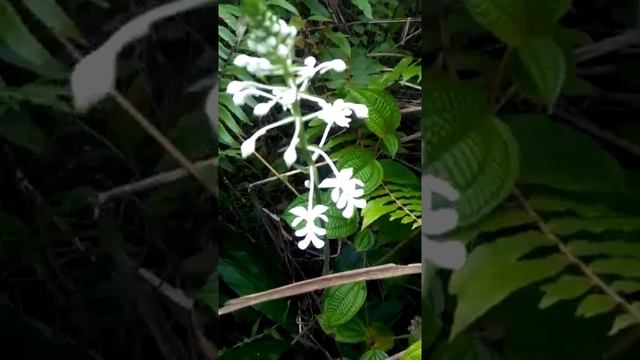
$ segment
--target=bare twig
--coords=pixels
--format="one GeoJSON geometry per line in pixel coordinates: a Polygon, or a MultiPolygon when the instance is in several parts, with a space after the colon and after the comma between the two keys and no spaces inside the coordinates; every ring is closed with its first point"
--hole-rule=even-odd
{"type": "Polygon", "coordinates": [[[574,52],[577,58],[577,62],[581,62],[585,61],[627,48],[627,47],[640,44],[640,29],[633,29],[635,30],[630,30],[622,34],[605,39],[595,43],[584,46],[575,50],[574,52]]]}
{"type": "Polygon", "coordinates": [[[237,298],[229,301],[219,309],[218,314],[222,315],[265,302],[288,297],[336,286],[362,281],[377,280],[421,273],[421,263],[405,265],[388,264],[327,275],[291,284],[274,289],[237,298]]]}
{"type": "MultiPolygon", "coordinates": [[[[129,195],[135,193],[147,190],[151,188],[172,182],[182,178],[189,174],[183,167],[165,172],[131,183],[120,186],[98,194],[95,201],[99,206],[114,199],[129,195]]],[[[217,166],[218,162],[218,158],[213,158],[195,163],[194,167],[200,170],[209,165],[217,166]]]]}
{"type": "Polygon", "coordinates": [[[194,304],[194,300],[187,296],[182,290],[174,288],[163,280],[159,278],[154,274],[148,270],[144,268],[138,268],[138,275],[148,282],[151,286],[155,288],[167,298],[177,305],[186,310],[191,310],[194,304]]]}
{"type": "Polygon", "coordinates": [[[588,266],[572,253],[570,249],[553,233],[539,214],[531,206],[518,188],[514,188],[513,192],[527,213],[534,219],[543,235],[556,244],[564,256],[573,264],[579,268],[582,272],[593,284],[599,288],[624,310],[640,321],[640,315],[627,301],[608,285],[597,275],[588,266]]]}
{"type": "Polygon", "coordinates": [[[402,357],[406,352],[407,351],[403,351],[387,358],[387,360],[400,360],[402,357]]]}
{"type": "Polygon", "coordinates": [[[632,155],[640,157],[640,147],[629,141],[618,137],[612,132],[601,129],[594,123],[578,114],[567,109],[561,106],[557,106],[555,110],[556,114],[565,119],[584,131],[589,133],[618,147],[627,151],[632,155]]]}

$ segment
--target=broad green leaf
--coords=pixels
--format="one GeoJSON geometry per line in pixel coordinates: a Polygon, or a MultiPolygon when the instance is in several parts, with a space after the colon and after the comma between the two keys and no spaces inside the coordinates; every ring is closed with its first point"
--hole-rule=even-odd
{"type": "Polygon", "coordinates": [[[400,360],[422,360],[422,344],[421,340],[418,340],[409,346],[409,347],[402,356],[400,360]]]}
{"type": "MultiPolygon", "coordinates": [[[[330,196],[330,192],[322,192],[316,199],[314,203],[326,205],[328,209],[325,214],[328,218],[328,222],[321,224],[318,218],[316,225],[324,227],[327,231],[326,239],[334,239],[343,238],[352,235],[358,230],[359,217],[356,211],[352,218],[348,219],[342,216],[342,210],[337,209],[330,196]]],[[[282,217],[290,226],[295,217],[290,210],[298,206],[307,206],[308,198],[308,193],[302,194],[293,201],[291,203],[283,213],[282,217]]],[[[294,228],[295,231],[305,226],[304,221],[294,228]]],[[[316,190],[315,194],[318,194],[316,190]]]]}
{"type": "Polygon", "coordinates": [[[378,198],[368,201],[366,206],[362,211],[363,220],[361,229],[366,229],[368,225],[372,223],[382,216],[387,214],[399,208],[396,204],[389,204],[389,199],[385,197],[383,198],[378,198]]]}
{"type": "Polygon", "coordinates": [[[57,4],[56,0],[21,0],[36,17],[55,32],[65,37],[84,43],[84,40],[82,36],[72,20],[68,17],[63,9],[57,4]]]}
{"type": "Polygon", "coordinates": [[[309,9],[310,14],[315,14],[316,16],[320,16],[324,18],[330,19],[330,14],[325,7],[321,4],[319,0],[307,0],[302,3],[309,9]]]}
{"type": "MultiPolygon", "coordinates": [[[[611,336],[615,335],[619,332],[633,325],[636,325],[640,323],[640,317],[627,313],[616,316],[614,323],[611,328],[608,334],[611,336]]],[[[640,302],[632,302],[631,306],[637,314],[640,314],[640,302]]]]}
{"type": "Polygon", "coordinates": [[[520,175],[519,182],[525,184],[538,184],[565,190],[581,191],[592,190],[609,190],[619,188],[623,188],[625,181],[623,170],[613,156],[603,149],[593,140],[587,136],[565,125],[554,122],[542,116],[534,115],[522,115],[505,118],[518,142],[520,153],[520,175]],[[544,144],[539,139],[545,139],[544,144]]]}
{"type": "Polygon", "coordinates": [[[454,273],[449,284],[451,293],[457,295],[458,302],[454,315],[454,320],[451,332],[451,340],[455,337],[475,320],[514,292],[528,285],[552,276],[558,273],[569,264],[565,257],[560,255],[553,255],[542,259],[520,260],[518,259],[535,249],[544,246],[554,246],[551,242],[538,232],[527,232],[506,238],[501,238],[491,243],[480,245],[470,254],[463,268],[454,273]]]}
{"type": "Polygon", "coordinates": [[[397,135],[398,134],[393,133],[395,134],[388,134],[383,137],[382,140],[384,147],[385,151],[393,158],[396,154],[398,150],[400,142],[400,140],[397,135]]]}
{"type": "Polygon", "coordinates": [[[590,263],[589,266],[595,272],[599,274],[606,274],[617,275],[627,277],[640,277],[640,260],[627,258],[608,258],[604,259],[599,259],[590,263]]]}
{"type": "Polygon", "coordinates": [[[67,71],[64,66],[54,58],[50,54],[29,31],[22,21],[19,15],[11,5],[8,0],[0,0],[0,34],[0,47],[4,47],[6,51],[1,51],[0,55],[4,60],[25,68],[45,77],[55,77],[67,71]]]}
{"type": "Polygon", "coordinates": [[[376,189],[382,181],[383,177],[383,171],[382,167],[370,151],[358,148],[350,148],[349,150],[343,153],[338,160],[336,166],[341,170],[347,168],[353,168],[353,177],[361,180],[364,184],[363,188],[365,195],[376,189]]]}
{"type": "Polygon", "coordinates": [[[525,0],[526,9],[529,20],[529,22],[539,21],[543,18],[546,18],[553,22],[557,21],[568,12],[571,7],[572,0],[525,0]]]}
{"type": "Polygon", "coordinates": [[[365,252],[371,249],[375,246],[376,242],[376,236],[370,229],[366,229],[357,233],[357,234],[354,240],[354,249],[359,252],[365,252]]]}
{"type": "Polygon", "coordinates": [[[373,349],[369,349],[371,350],[366,351],[360,358],[359,360],[384,360],[388,358],[388,355],[384,352],[380,350],[373,349]]]}
{"type": "Polygon", "coordinates": [[[400,124],[401,117],[400,110],[394,98],[383,90],[370,89],[364,88],[351,88],[351,94],[356,98],[356,102],[362,103],[368,107],[368,117],[365,121],[366,126],[375,134],[380,138],[383,139],[387,136],[393,135],[400,124]]]}
{"type": "Polygon", "coordinates": [[[526,35],[526,12],[522,0],[463,0],[466,7],[476,21],[500,39],[508,44],[515,45],[521,44],[524,40],[526,35]]]}
{"type": "Polygon", "coordinates": [[[366,283],[363,281],[352,283],[329,288],[325,292],[323,298],[323,309],[322,314],[324,320],[328,326],[335,326],[343,324],[352,319],[358,312],[364,303],[367,295],[366,283]]]}
{"type": "Polygon", "coordinates": [[[383,181],[386,183],[404,184],[412,186],[416,186],[420,185],[418,176],[410,169],[404,165],[396,161],[389,159],[382,159],[378,161],[382,167],[383,171],[383,181]]]}
{"type": "MultiPolygon", "coordinates": [[[[275,288],[284,285],[287,280],[278,269],[278,263],[279,257],[273,256],[261,246],[248,237],[245,233],[237,230],[226,224],[222,223],[216,233],[222,238],[235,240],[225,242],[221,245],[219,263],[218,268],[220,279],[239,295],[247,295],[275,288]]],[[[275,300],[255,305],[255,309],[263,313],[276,322],[281,324],[288,322],[287,303],[283,300],[275,300]]]]}
{"type": "Polygon", "coordinates": [[[355,317],[343,324],[335,326],[331,326],[326,323],[322,315],[316,317],[324,332],[333,337],[335,341],[343,343],[359,343],[366,340],[366,325],[360,317],[355,317]]]}
{"type": "Polygon", "coordinates": [[[527,39],[524,44],[517,49],[519,57],[546,103],[550,109],[553,107],[563,87],[567,72],[567,67],[564,54],[561,49],[551,38],[536,36],[527,39]]]}
{"type": "Polygon", "coordinates": [[[422,173],[430,174],[448,181],[461,194],[455,205],[460,217],[459,225],[463,226],[474,222],[493,210],[510,192],[518,174],[518,147],[509,129],[501,122],[489,113],[485,92],[446,80],[435,78],[426,80],[423,96],[423,136],[425,147],[426,170],[422,173]]]}
{"type": "Polygon", "coordinates": [[[351,58],[351,46],[348,39],[343,33],[337,32],[327,31],[325,34],[344,54],[347,58],[347,59],[351,58]]]}
{"type": "Polygon", "coordinates": [[[371,5],[368,0],[351,0],[351,2],[359,8],[364,14],[367,18],[372,19],[373,19],[372,9],[371,5]]]}
{"type": "Polygon", "coordinates": [[[593,285],[586,277],[568,275],[564,275],[556,281],[540,287],[546,293],[540,302],[539,307],[543,309],[548,307],[557,302],[563,300],[567,300],[576,298],[586,293],[593,285]]]}
{"type": "Polygon", "coordinates": [[[294,6],[286,0],[269,0],[269,5],[278,6],[288,11],[289,12],[298,16],[300,15],[298,11],[295,6],[294,6]]]}
{"type": "Polygon", "coordinates": [[[42,131],[31,119],[31,118],[27,112],[16,112],[12,111],[10,112],[0,113],[0,136],[16,145],[24,148],[38,154],[42,153],[48,142],[47,137],[42,131]]]}
{"type": "Polygon", "coordinates": [[[601,294],[591,294],[582,300],[578,306],[576,312],[576,316],[581,316],[587,318],[607,312],[611,310],[616,306],[616,302],[609,295],[601,294]]]}
{"type": "Polygon", "coordinates": [[[394,335],[392,331],[384,324],[380,322],[373,322],[370,326],[366,328],[366,332],[367,342],[371,348],[383,351],[391,350],[394,346],[394,335]]]}
{"type": "Polygon", "coordinates": [[[640,290],[640,282],[628,280],[618,280],[611,283],[610,287],[613,291],[621,293],[632,293],[639,292],[640,290]]]}

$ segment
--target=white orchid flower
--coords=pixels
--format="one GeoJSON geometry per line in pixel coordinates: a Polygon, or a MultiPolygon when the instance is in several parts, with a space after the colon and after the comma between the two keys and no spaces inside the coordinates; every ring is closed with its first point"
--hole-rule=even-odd
{"type": "Polygon", "coordinates": [[[334,188],[331,192],[331,198],[339,209],[344,209],[342,215],[346,218],[350,218],[353,216],[355,208],[363,209],[366,205],[366,200],[360,198],[364,195],[363,184],[359,179],[353,178],[353,168],[347,168],[338,172],[335,178],[328,178],[323,180],[318,186],[320,188],[334,188]]]}
{"type": "Polygon", "coordinates": [[[317,236],[323,236],[327,234],[326,229],[320,227],[315,224],[316,219],[320,219],[326,222],[328,221],[327,216],[323,214],[328,210],[328,207],[324,205],[316,205],[310,210],[302,206],[296,207],[290,210],[291,213],[297,216],[292,222],[292,226],[296,226],[305,220],[305,226],[295,232],[295,235],[299,237],[305,237],[298,243],[298,247],[303,250],[307,248],[311,242],[318,249],[323,247],[325,243],[317,236]]]}

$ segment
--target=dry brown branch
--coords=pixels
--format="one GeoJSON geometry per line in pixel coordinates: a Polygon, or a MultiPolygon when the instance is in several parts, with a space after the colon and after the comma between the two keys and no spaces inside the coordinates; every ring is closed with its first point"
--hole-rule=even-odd
{"type": "Polygon", "coordinates": [[[319,277],[295,283],[258,293],[253,294],[230,300],[223,306],[219,309],[218,314],[222,315],[236,311],[240,309],[252,306],[269,301],[298,295],[331,287],[362,281],[366,281],[383,279],[421,273],[421,263],[405,265],[388,264],[332,274],[319,277]]]}
{"type": "Polygon", "coordinates": [[[630,46],[636,45],[640,44],[640,29],[633,29],[635,30],[630,30],[622,34],[605,39],[595,43],[584,46],[575,50],[574,52],[578,62],[586,61],[598,57],[622,50],[630,46]]]}

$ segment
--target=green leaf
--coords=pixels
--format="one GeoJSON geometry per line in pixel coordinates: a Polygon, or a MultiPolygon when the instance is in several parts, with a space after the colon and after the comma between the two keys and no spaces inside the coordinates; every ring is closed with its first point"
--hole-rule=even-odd
{"type": "Polygon", "coordinates": [[[576,233],[580,231],[588,231],[594,233],[601,233],[607,231],[630,231],[640,228],[640,218],[636,217],[621,217],[617,218],[597,218],[593,219],[571,218],[564,218],[554,219],[548,222],[549,227],[556,235],[568,235],[576,233]]]}
{"type": "Polygon", "coordinates": [[[373,19],[372,10],[369,0],[351,0],[351,2],[359,8],[364,14],[368,19],[373,19]]]}
{"type": "Polygon", "coordinates": [[[382,90],[359,88],[350,88],[351,94],[355,97],[357,102],[364,104],[368,107],[368,117],[365,121],[366,126],[375,134],[382,139],[388,136],[393,135],[400,124],[401,117],[400,110],[394,98],[390,95],[382,90]]]}
{"type": "Polygon", "coordinates": [[[565,57],[562,50],[551,38],[536,36],[528,39],[523,45],[518,48],[519,57],[546,103],[550,110],[552,109],[563,87],[567,72],[567,67],[565,57]]]}
{"type": "Polygon", "coordinates": [[[587,318],[607,312],[611,310],[616,306],[616,302],[608,295],[602,294],[591,294],[581,301],[576,311],[576,316],[581,316],[587,318]]]}
{"type": "Polygon", "coordinates": [[[356,251],[361,252],[365,252],[371,249],[375,246],[376,240],[376,235],[371,231],[367,229],[357,232],[357,234],[354,240],[354,247],[356,251]]]}
{"type": "Polygon", "coordinates": [[[546,293],[540,302],[539,307],[542,309],[546,308],[559,301],[573,299],[585,294],[593,285],[587,278],[578,276],[564,275],[556,281],[545,285],[540,288],[546,293]]]}
{"type": "Polygon", "coordinates": [[[510,131],[502,122],[490,115],[487,105],[486,94],[482,91],[446,80],[435,77],[426,80],[423,95],[423,133],[426,169],[423,173],[430,174],[448,181],[461,194],[455,205],[460,217],[459,225],[463,226],[474,222],[490,212],[509,194],[518,174],[518,147],[510,131]]]}
{"type": "Polygon", "coordinates": [[[382,181],[383,177],[383,171],[382,167],[376,159],[374,158],[372,153],[366,150],[358,148],[351,148],[342,154],[338,160],[336,165],[341,170],[347,168],[352,168],[354,177],[360,180],[364,183],[363,187],[365,195],[376,189],[382,181]]]}
{"type": "Polygon", "coordinates": [[[42,153],[47,145],[48,141],[46,136],[37,125],[33,123],[28,113],[26,112],[14,112],[12,111],[4,114],[0,113],[0,136],[16,145],[24,148],[38,154],[42,153]]]}
{"type": "Polygon", "coordinates": [[[286,0],[269,0],[269,5],[278,6],[288,11],[289,12],[298,16],[300,15],[296,7],[291,4],[286,0]]]}
{"type": "Polygon", "coordinates": [[[413,171],[404,165],[396,161],[389,159],[382,159],[378,161],[382,167],[383,171],[383,181],[387,183],[403,184],[411,186],[418,186],[420,185],[418,177],[413,171]]]}
{"type": "MultiPolygon", "coordinates": [[[[353,234],[358,230],[359,218],[357,211],[352,218],[348,219],[342,216],[342,210],[339,210],[331,199],[330,192],[323,192],[315,199],[315,204],[321,204],[326,205],[328,209],[325,214],[328,218],[328,222],[322,226],[327,230],[326,239],[333,239],[344,238],[353,234]]],[[[295,216],[289,212],[290,210],[298,206],[307,206],[308,198],[308,192],[303,194],[302,194],[293,201],[291,203],[283,213],[282,217],[290,226],[295,216]]],[[[297,230],[305,226],[304,221],[293,229],[297,230]]],[[[319,218],[317,225],[321,225],[319,218]]]]}
{"type": "Polygon", "coordinates": [[[366,351],[360,358],[359,360],[384,360],[388,358],[388,355],[384,352],[380,350],[373,349],[369,349],[371,350],[366,351]]]}
{"type": "Polygon", "coordinates": [[[21,0],[28,7],[30,11],[46,25],[58,34],[71,39],[84,43],[84,40],[82,36],[72,20],[68,17],[63,9],[59,6],[55,0],[21,0]]]}
{"type": "MultiPolygon", "coordinates": [[[[221,223],[220,228],[216,229],[216,233],[223,238],[235,240],[225,242],[221,247],[218,269],[221,280],[240,296],[247,295],[271,289],[284,285],[286,281],[282,272],[278,271],[278,257],[272,256],[270,252],[248,237],[245,232],[239,231],[226,224],[221,223]]],[[[287,305],[284,300],[276,300],[256,305],[255,309],[263,313],[273,320],[281,324],[287,322],[287,305]]]]}
{"type": "Polygon", "coordinates": [[[556,212],[565,211],[571,211],[582,217],[596,217],[606,215],[616,215],[614,211],[603,205],[576,201],[559,197],[546,195],[534,195],[528,198],[529,203],[535,210],[542,211],[552,211],[556,212]]]}
{"type": "Polygon", "coordinates": [[[617,275],[627,277],[640,277],[640,260],[625,258],[608,258],[604,259],[599,259],[594,261],[589,264],[589,267],[599,274],[606,274],[617,275]]]}
{"type": "Polygon", "coordinates": [[[335,326],[331,326],[327,324],[322,315],[316,317],[324,332],[334,337],[335,341],[343,343],[359,343],[366,340],[366,326],[363,320],[359,317],[355,317],[343,324],[335,326]]]}
{"type": "MultiPolygon", "coordinates": [[[[611,336],[615,335],[622,330],[626,329],[630,326],[635,325],[640,323],[640,318],[637,317],[631,314],[626,313],[617,316],[614,321],[614,323],[608,334],[611,336]]],[[[640,313],[640,302],[634,302],[630,306],[637,312],[635,313],[640,313]]]]}
{"type": "Polygon", "coordinates": [[[330,19],[330,14],[324,6],[317,0],[307,0],[302,3],[309,9],[309,13],[318,16],[328,19],[330,19]]]}
{"type": "Polygon", "coordinates": [[[640,243],[627,242],[619,240],[605,241],[593,241],[579,240],[568,243],[568,247],[573,254],[577,256],[583,256],[602,255],[640,258],[640,243]]]}
{"type": "Polygon", "coordinates": [[[209,307],[214,311],[217,312],[219,307],[218,286],[218,274],[214,273],[208,277],[204,286],[197,292],[196,298],[209,307]]]}
{"type": "Polygon", "coordinates": [[[394,346],[394,335],[392,331],[384,324],[380,322],[374,322],[366,329],[366,333],[367,341],[370,347],[377,350],[386,351],[391,350],[394,346]]]}
{"type": "Polygon", "coordinates": [[[422,344],[421,340],[418,340],[409,346],[409,347],[402,356],[400,360],[422,360],[422,344]]]}
{"type": "Polygon", "coordinates": [[[332,326],[342,325],[352,319],[358,312],[364,303],[367,295],[366,283],[362,281],[360,282],[352,283],[329,288],[325,292],[323,298],[323,318],[327,325],[332,326]]]}
{"type": "Polygon", "coordinates": [[[338,32],[326,31],[325,33],[328,38],[344,53],[347,59],[351,58],[351,47],[348,38],[343,34],[338,32]]]}
{"type": "Polygon", "coordinates": [[[543,116],[533,115],[522,115],[505,118],[518,142],[520,153],[520,175],[519,182],[523,184],[538,184],[565,190],[579,191],[596,190],[609,190],[624,187],[625,179],[624,172],[615,158],[587,136],[567,126],[552,121],[543,116]],[[539,139],[545,139],[544,144],[539,139]]]}
{"type": "Polygon", "coordinates": [[[15,10],[7,0],[0,0],[0,34],[0,47],[4,47],[5,51],[0,51],[0,57],[7,61],[19,66],[23,67],[45,77],[54,77],[66,71],[66,68],[49,54],[49,53],[28,30],[15,10]]]}
{"type": "Polygon", "coordinates": [[[481,25],[491,32],[497,37],[508,44],[515,45],[521,44],[525,40],[526,26],[526,14],[524,6],[521,0],[463,0],[466,7],[475,20],[481,25]]]}
{"type": "Polygon", "coordinates": [[[558,273],[569,264],[566,258],[560,255],[553,255],[543,259],[521,260],[518,259],[535,249],[544,246],[555,245],[538,232],[526,232],[511,237],[501,238],[491,243],[480,245],[469,256],[463,268],[453,274],[449,284],[451,293],[457,295],[458,302],[454,315],[454,320],[451,332],[451,340],[455,337],[475,320],[512,293],[528,285],[552,276],[558,273]]]}
{"type": "Polygon", "coordinates": [[[398,135],[394,133],[395,134],[389,134],[385,135],[382,139],[385,151],[393,158],[396,154],[398,150],[400,142],[398,135]]]}

